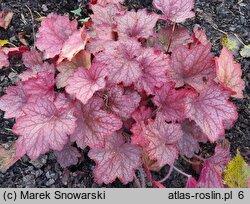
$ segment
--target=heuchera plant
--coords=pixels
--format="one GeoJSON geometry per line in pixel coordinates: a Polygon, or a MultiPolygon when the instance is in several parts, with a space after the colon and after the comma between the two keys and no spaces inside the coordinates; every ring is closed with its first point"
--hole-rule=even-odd
{"type": "MultiPolygon", "coordinates": [[[[71,21],[67,16],[51,14],[44,19],[37,34],[36,46],[38,50],[32,49],[23,54],[23,62],[28,69],[19,75],[21,81],[7,89],[6,94],[0,98],[0,107],[5,113],[5,118],[15,118],[16,122],[13,128],[14,133],[18,135],[16,146],[16,156],[21,159],[26,153],[33,160],[52,149],[63,168],[77,163],[80,156],[79,149],[90,148],[88,156],[95,161],[94,178],[97,183],[112,183],[117,177],[124,185],[135,179],[137,170],[147,177],[155,186],[164,187],[161,183],[167,179],[173,169],[188,177],[186,187],[223,187],[222,173],[230,158],[229,146],[221,145],[221,141],[225,138],[225,130],[233,126],[238,117],[236,106],[229,101],[230,97],[243,98],[244,83],[241,78],[242,73],[240,65],[234,61],[232,53],[224,47],[219,57],[214,57],[211,52],[211,44],[207,39],[204,31],[195,27],[192,36],[187,29],[176,25],[194,16],[194,0],[153,0],[153,6],[162,14],[150,13],[144,9],[136,11],[129,11],[121,5],[122,0],[94,0],[89,5],[93,12],[90,22],[79,28],[76,20],[71,21]],[[198,180],[183,172],[173,165],[179,156],[188,159],[194,158],[203,166],[198,180]],[[206,159],[199,157],[200,144],[208,141],[217,143],[214,155],[206,159]],[[153,181],[150,171],[157,171],[166,165],[170,166],[169,174],[161,181],[153,181]],[[166,21],[167,25],[155,30],[158,20],[166,21]]],[[[0,49],[0,67],[8,66],[7,53],[0,49]]]]}

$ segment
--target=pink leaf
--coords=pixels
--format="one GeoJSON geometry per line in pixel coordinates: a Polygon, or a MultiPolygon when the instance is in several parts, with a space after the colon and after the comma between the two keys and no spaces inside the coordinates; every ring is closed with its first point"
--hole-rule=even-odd
{"type": "Polygon", "coordinates": [[[11,86],[7,88],[6,95],[3,95],[0,99],[0,110],[1,108],[4,112],[5,110],[5,118],[10,118],[19,117],[23,115],[22,107],[26,104],[28,99],[28,95],[24,89],[23,85],[21,83],[17,83],[17,85],[15,86],[11,86]]]}
{"type": "Polygon", "coordinates": [[[31,49],[31,50],[24,53],[23,54],[22,58],[23,62],[26,67],[31,68],[35,66],[43,64],[43,57],[42,53],[41,53],[34,49],[31,49]]]}
{"type": "Polygon", "coordinates": [[[217,144],[215,150],[215,154],[207,160],[209,161],[211,165],[213,165],[215,169],[217,169],[218,172],[223,173],[224,170],[227,165],[231,160],[230,151],[230,145],[228,145],[225,147],[219,144],[217,144]]]}
{"type": "Polygon", "coordinates": [[[185,89],[177,90],[175,90],[175,83],[165,83],[163,86],[155,91],[155,97],[153,98],[153,102],[158,106],[159,110],[159,111],[163,116],[165,120],[170,121],[183,121],[186,117],[186,113],[185,108],[187,97],[188,95],[193,94],[193,92],[185,89]]]}
{"type": "Polygon", "coordinates": [[[153,35],[154,31],[154,28],[158,19],[158,15],[154,13],[149,14],[146,10],[146,9],[142,10],[138,10],[137,12],[133,11],[129,11],[123,16],[117,17],[116,20],[118,26],[117,27],[118,33],[120,38],[134,37],[137,38],[147,38],[152,35],[153,35]]]}
{"type": "Polygon", "coordinates": [[[225,122],[229,121],[235,121],[238,117],[236,106],[232,103],[228,101],[231,93],[227,91],[222,87],[212,82],[211,85],[203,90],[198,97],[195,97],[187,103],[187,114],[190,119],[194,120],[197,124],[208,137],[211,142],[218,140],[219,138],[223,138],[225,132],[224,128],[225,122]]]}
{"type": "Polygon", "coordinates": [[[196,186],[197,182],[195,178],[191,177],[189,177],[187,182],[185,188],[196,188],[196,186]]]}
{"type": "Polygon", "coordinates": [[[37,73],[40,72],[48,72],[53,73],[55,72],[55,68],[53,64],[49,64],[48,62],[43,62],[43,55],[34,49],[30,50],[32,51],[28,51],[24,53],[23,54],[22,59],[24,63],[24,64],[28,69],[19,75],[19,78],[23,81],[25,81],[29,79],[29,78],[36,77],[37,73]]]}
{"type": "Polygon", "coordinates": [[[190,85],[198,90],[202,90],[206,86],[209,79],[214,79],[216,74],[215,73],[213,57],[210,51],[211,45],[208,44],[207,46],[198,45],[189,49],[184,46],[180,46],[173,50],[171,57],[171,68],[169,71],[170,76],[172,81],[176,82],[176,87],[180,87],[186,84],[190,85]]]}
{"type": "Polygon", "coordinates": [[[134,144],[139,145],[143,147],[146,146],[147,142],[148,141],[144,138],[143,133],[144,126],[147,125],[147,121],[152,117],[152,112],[150,108],[146,108],[145,106],[141,106],[139,109],[132,114],[133,119],[137,122],[132,126],[131,131],[133,134],[131,137],[131,143],[134,144]]]}
{"type": "Polygon", "coordinates": [[[96,55],[96,60],[102,63],[107,64],[109,71],[108,80],[113,83],[118,83],[123,82],[124,85],[127,86],[131,85],[132,83],[137,81],[142,75],[142,71],[138,61],[136,58],[140,55],[142,50],[141,45],[140,43],[135,40],[132,39],[124,41],[121,41],[110,43],[109,47],[106,48],[104,52],[99,54],[100,55],[96,55]]]}
{"type": "Polygon", "coordinates": [[[104,93],[104,100],[106,101],[105,105],[106,109],[110,110],[114,113],[118,115],[123,118],[130,118],[131,115],[136,109],[139,105],[139,103],[141,99],[140,95],[137,92],[128,90],[125,91],[122,87],[123,86],[110,86],[104,93]]]}
{"type": "Polygon", "coordinates": [[[66,92],[74,96],[78,99],[84,104],[86,104],[91,97],[92,97],[95,92],[105,87],[106,83],[105,78],[107,75],[106,66],[99,63],[95,63],[88,71],[86,68],[79,68],[77,72],[73,73],[75,74],[69,78],[67,82],[68,84],[66,87],[66,92]]]}
{"type": "Polygon", "coordinates": [[[148,144],[145,148],[151,160],[157,160],[159,167],[162,167],[167,164],[172,165],[177,158],[178,156],[177,141],[181,138],[183,134],[181,128],[179,124],[167,124],[164,119],[163,115],[158,114],[155,120],[150,122],[149,123],[144,130],[144,137],[148,140],[148,144]]]}
{"type": "Polygon", "coordinates": [[[91,18],[94,23],[94,25],[98,27],[98,26],[102,26],[104,25],[112,27],[112,26],[116,24],[115,20],[114,20],[116,15],[117,16],[120,12],[118,6],[114,4],[108,4],[108,5],[104,7],[98,4],[94,5],[92,5],[91,8],[94,14],[91,15],[91,18]]]}
{"type": "Polygon", "coordinates": [[[77,148],[74,147],[69,144],[66,144],[61,151],[54,151],[55,156],[56,156],[59,163],[63,168],[65,168],[69,166],[77,164],[78,162],[79,157],[81,157],[81,155],[78,151],[77,148]]]}
{"type": "Polygon", "coordinates": [[[233,55],[231,51],[226,48],[223,48],[220,57],[215,57],[216,66],[216,70],[218,79],[223,86],[227,87],[233,91],[234,92],[233,97],[238,98],[243,98],[243,90],[245,86],[244,82],[241,78],[242,74],[241,65],[234,61],[233,55]]]}
{"type": "Polygon", "coordinates": [[[183,132],[183,136],[178,142],[178,147],[180,154],[185,156],[189,158],[192,158],[194,155],[194,153],[198,153],[200,148],[199,147],[199,142],[203,141],[203,139],[205,136],[202,132],[200,128],[192,121],[193,122],[189,122],[188,119],[181,124],[183,132]]]}
{"type": "Polygon", "coordinates": [[[220,174],[221,173],[218,173],[216,169],[207,161],[204,164],[203,168],[200,175],[199,179],[196,186],[198,188],[223,188],[222,178],[220,174]]]}
{"type": "Polygon", "coordinates": [[[192,11],[194,7],[194,0],[153,0],[153,4],[156,9],[161,10],[163,14],[162,17],[165,20],[170,20],[174,22],[179,23],[185,22],[185,20],[189,18],[193,18],[195,15],[196,14],[192,11]]]}
{"type": "Polygon", "coordinates": [[[170,52],[180,45],[187,45],[193,41],[187,29],[185,28],[179,28],[177,27],[173,32],[173,28],[174,27],[170,26],[165,28],[160,28],[158,32],[156,33],[156,37],[149,39],[148,40],[148,45],[161,50],[165,52],[169,51],[170,52]]]}
{"type": "MultiPolygon", "coordinates": [[[[68,141],[68,135],[73,133],[76,127],[76,119],[73,115],[73,109],[69,105],[65,97],[64,100],[64,105],[62,106],[62,102],[61,100],[60,105],[52,101],[45,97],[40,97],[26,105],[23,109],[25,115],[17,119],[15,124],[13,128],[15,134],[19,135],[19,137],[16,144],[17,148],[17,155],[20,159],[25,153],[33,160],[39,157],[39,155],[45,153],[51,149],[60,151],[68,141]]],[[[62,101],[62,96],[57,96],[61,99],[62,101]]]]}
{"type": "Polygon", "coordinates": [[[54,95],[54,86],[55,82],[54,77],[54,73],[44,72],[39,72],[36,77],[31,78],[24,82],[23,84],[26,92],[32,95],[44,96],[45,95],[49,96],[50,95],[54,95]]]}
{"type": "Polygon", "coordinates": [[[150,94],[154,94],[155,88],[156,87],[160,87],[165,83],[166,83],[168,79],[167,76],[167,70],[168,70],[170,66],[169,62],[169,58],[167,55],[155,53],[153,49],[148,48],[143,51],[143,53],[139,56],[138,60],[142,69],[142,74],[140,78],[135,82],[135,86],[137,90],[141,92],[144,91],[149,95],[150,94]]]}
{"type": "Polygon", "coordinates": [[[48,17],[43,20],[41,26],[37,35],[37,40],[36,45],[39,50],[44,51],[44,58],[46,59],[55,57],[55,56],[60,54],[65,42],[77,29],[77,22],[76,20],[72,21],[69,20],[69,17],[65,16],[61,16],[56,14],[50,14],[48,17]]]}
{"type": "Polygon", "coordinates": [[[8,67],[9,65],[8,55],[4,53],[4,52],[0,50],[0,69],[4,67],[8,67]]]}
{"type": "Polygon", "coordinates": [[[77,120],[77,127],[75,131],[71,136],[71,140],[77,142],[78,147],[84,148],[88,146],[92,148],[97,148],[103,146],[105,137],[112,135],[113,132],[120,129],[122,126],[122,122],[119,117],[113,114],[107,112],[101,109],[103,102],[101,98],[96,97],[92,97],[85,106],[81,106],[83,105],[78,105],[76,114],[77,120]]]}
{"type": "Polygon", "coordinates": [[[108,48],[110,45],[115,39],[114,33],[112,27],[105,25],[100,25],[95,28],[95,31],[92,37],[92,38],[89,39],[89,42],[86,47],[87,47],[86,49],[92,53],[96,54],[97,53],[101,51],[105,50],[106,46],[108,48]]]}
{"type": "Polygon", "coordinates": [[[141,157],[141,150],[138,146],[129,144],[124,142],[123,136],[119,133],[114,133],[113,135],[105,138],[104,147],[97,149],[92,149],[87,155],[96,162],[96,166],[94,170],[94,174],[96,182],[100,184],[103,183],[108,184],[113,182],[117,178],[124,184],[133,181],[135,174],[135,170],[139,168],[142,164],[141,157]]]}
{"type": "Polygon", "coordinates": [[[203,30],[204,29],[199,29],[197,25],[194,27],[194,36],[195,40],[202,44],[202,45],[207,46],[205,45],[209,44],[209,42],[205,33],[203,30]]]}
{"type": "Polygon", "coordinates": [[[59,63],[65,59],[71,61],[76,54],[77,54],[82,50],[84,50],[88,39],[86,32],[84,27],[79,30],[80,31],[75,31],[64,43],[61,51],[60,56],[57,62],[58,63],[59,63]]]}

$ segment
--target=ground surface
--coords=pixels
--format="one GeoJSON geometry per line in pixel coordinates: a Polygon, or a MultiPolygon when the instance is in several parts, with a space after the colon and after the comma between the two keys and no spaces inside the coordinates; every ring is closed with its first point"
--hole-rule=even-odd
{"type": "MultiPolygon", "coordinates": [[[[57,162],[53,154],[49,153],[32,162],[26,157],[19,161],[14,165],[4,174],[0,173],[0,187],[100,187],[93,182],[91,173],[94,166],[93,162],[86,158],[76,166],[63,170],[57,162]]],[[[210,41],[212,42],[214,54],[218,55],[220,47],[220,39],[223,34],[218,29],[222,30],[229,33],[237,33],[248,45],[250,42],[250,0],[196,0],[195,10],[196,14],[196,19],[188,21],[184,26],[191,28],[195,23],[204,28],[210,41]]],[[[0,39],[9,39],[14,45],[20,45],[18,37],[18,33],[25,32],[29,45],[33,45],[34,40],[33,29],[36,31],[40,23],[35,19],[53,12],[67,15],[70,11],[81,7],[83,12],[83,17],[88,17],[87,1],[80,0],[0,0],[0,10],[5,9],[10,10],[16,14],[7,31],[0,30],[0,39]]],[[[229,140],[231,144],[231,154],[235,155],[237,148],[249,163],[250,159],[250,77],[250,61],[237,56],[237,61],[242,64],[243,74],[243,78],[246,82],[245,99],[241,100],[234,100],[238,107],[239,115],[238,121],[232,129],[227,132],[226,136],[229,140]]],[[[17,79],[17,73],[20,73],[23,69],[19,56],[11,58],[11,69],[6,69],[0,70],[0,96],[4,94],[5,89],[10,85],[15,83],[17,79]]],[[[0,144],[7,147],[17,138],[10,130],[15,121],[3,119],[3,112],[0,111],[0,144]]],[[[136,9],[145,7],[152,11],[152,0],[126,0],[126,5],[131,9],[136,9]]],[[[171,177],[163,184],[169,187],[183,187],[186,179],[174,172],[171,177]]],[[[188,164],[181,160],[176,162],[176,165],[188,173],[194,173],[188,164]]],[[[133,183],[124,186],[117,181],[107,187],[136,187],[133,183]]],[[[213,151],[213,145],[204,145],[203,152],[208,154],[213,151]]],[[[166,169],[162,169],[160,173],[154,174],[155,179],[159,179],[166,175],[166,169]]]]}

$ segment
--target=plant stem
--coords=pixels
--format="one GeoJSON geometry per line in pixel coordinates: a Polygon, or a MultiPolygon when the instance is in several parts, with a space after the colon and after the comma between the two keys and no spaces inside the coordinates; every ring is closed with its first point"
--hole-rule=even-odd
{"type": "Polygon", "coordinates": [[[139,169],[141,181],[141,188],[146,188],[145,177],[145,173],[143,169],[144,168],[141,168],[139,169]]]}
{"type": "Polygon", "coordinates": [[[173,165],[174,170],[175,170],[181,174],[187,177],[188,178],[192,177],[190,176],[192,175],[187,174],[173,165]]]}
{"type": "Polygon", "coordinates": [[[165,186],[158,182],[154,180],[153,180],[150,170],[145,166],[144,165],[146,175],[147,175],[148,180],[152,183],[153,186],[160,188],[167,188],[165,186]]]}
{"type": "Polygon", "coordinates": [[[198,155],[194,155],[195,157],[202,161],[206,161],[206,159],[198,155]]]}
{"type": "Polygon", "coordinates": [[[182,159],[187,162],[193,165],[200,165],[200,162],[194,162],[186,158],[185,156],[181,156],[182,159]]]}
{"type": "Polygon", "coordinates": [[[162,183],[167,180],[170,176],[173,170],[173,164],[172,167],[171,165],[168,173],[164,178],[159,181],[156,182],[162,183]]]}
{"type": "Polygon", "coordinates": [[[167,49],[167,53],[168,53],[171,45],[172,44],[173,36],[176,26],[176,23],[174,22],[171,34],[169,44],[167,49]]]}

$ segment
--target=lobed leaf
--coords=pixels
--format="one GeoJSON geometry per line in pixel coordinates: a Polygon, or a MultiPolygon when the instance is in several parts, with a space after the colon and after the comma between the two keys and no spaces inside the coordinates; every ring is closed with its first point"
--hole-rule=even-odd
{"type": "Polygon", "coordinates": [[[141,159],[141,150],[138,146],[127,143],[124,142],[123,136],[119,133],[115,133],[111,136],[105,138],[104,147],[96,149],[91,149],[88,156],[96,162],[96,166],[94,170],[95,180],[99,184],[103,183],[107,184],[113,182],[117,178],[124,184],[133,181],[135,174],[135,170],[140,168],[141,164],[142,164],[141,159]]]}
{"type": "Polygon", "coordinates": [[[68,135],[73,133],[76,127],[76,119],[73,115],[73,110],[65,97],[58,95],[57,98],[61,97],[60,98],[61,102],[52,101],[45,97],[38,97],[27,104],[23,109],[24,115],[18,118],[17,119],[15,124],[13,130],[19,137],[16,143],[17,151],[16,149],[17,155],[20,159],[26,152],[32,160],[37,158],[51,149],[60,151],[68,141],[69,138],[68,135]]]}

